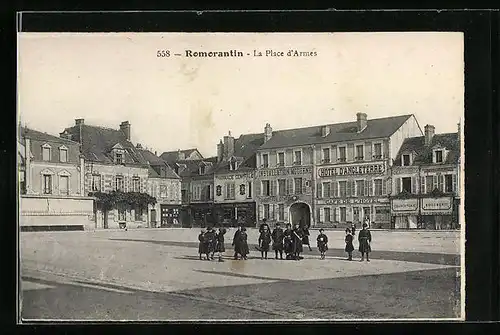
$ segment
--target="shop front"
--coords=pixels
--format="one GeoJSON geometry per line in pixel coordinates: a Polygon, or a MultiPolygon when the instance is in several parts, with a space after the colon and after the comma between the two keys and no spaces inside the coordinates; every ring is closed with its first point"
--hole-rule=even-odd
{"type": "Polygon", "coordinates": [[[393,221],[391,227],[391,228],[396,229],[415,229],[419,227],[418,219],[419,217],[419,200],[416,196],[415,198],[401,199],[391,199],[391,216],[393,221]]]}
{"type": "Polygon", "coordinates": [[[180,219],[180,206],[176,205],[166,205],[162,204],[160,205],[161,217],[161,227],[179,227],[181,226],[180,219]]]}
{"type": "Polygon", "coordinates": [[[190,207],[190,218],[191,226],[196,227],[200,227],[204,228],[210,225],[214,225],[215,223],[213,212],[213,204],[211,203],[195,204],[191,203],[189,207],[190,207]]]}
{"type": "Polygon", "coordinates": [[[256,224],[256,206],[255,202],[244,202],[240,203],[220,203],[214,204],[214,215],[215,221],[217,225],[221,225],[225,227],[238,227],[236,226],[254,227],[256,224]]]}
{"type": "Polygon", "coordinates": [[[437,230],[446,229],[450,229],[454,228],[453,211],[453,197],[425,197],[421,199],[421,214],[423,227],[427,229],[433,229],[437,230]]]}

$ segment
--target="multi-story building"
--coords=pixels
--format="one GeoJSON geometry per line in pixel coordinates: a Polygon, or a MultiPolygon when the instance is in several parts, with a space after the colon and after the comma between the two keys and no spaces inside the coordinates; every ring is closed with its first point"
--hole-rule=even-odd
{"type": "Polygon", "coordinates": [[[59,135],[80,143],[81,152],[85,159],[83,170],[85,174],[84,193],[93,195],[114,193],[118,192],[122,196],[131,198],[126,201],[121,201],[108,208],[97,199],[94,208],[96,228],[141,227],[148,226],[148,217],[146,205],[133,205],[141,202],[134,200],[137,195],[147,193],[149,164],[140,154],[131,142],[130,133],[131,127],[128,121],[121,122],[119,130],[95,126],[86,125],[83,119],[76,119],[73,127],[67,128],[59,135]]]}
{"type": "Polygon", "coordinates": [[[258,149],[256,193],[260,220],[265,217],[273,221],[288,221],[292,223],[319,225],[342,225],[359,222],[368,217],[375,227],[390,225],[390,207],[389,198],[391,181],[389,169],[405,138],[419,136],[422,132],[414,116],[407,115],[368,120],[365,113],[357,113],[357,121],[273,132],[268,123],[265,128],[265,143],[258,149]]]}
{"type": "Polygon", "coordinates": [[[157,156],[157,154],[145,149],[140,144],[136,144],[136,149],[142,156],[149,165],[148,176],[148,184],[147,189],[149,194],[158,200],[155,205],[149,205],[148,216],[149,227],[180,227],[181,193],[181,179],[165,161],[157,156]]]}
{"type": "Polygon", "coordinates": [[[256,208],[254,186],[254,180],[256,164],[256,154],[257,150],[264,142],[264,134],[245,134],[236,139],[229,133],[217,146],[217,155],[218,161],[216,169],[214,173],[214,185],[215,189],[214,202],[214,211],[215,221],[225,226],[236,226],[238,225],[252,227],[256,226],[256,208]]]}
{"type": "Polygon", "coordinates": [[[57,137],[52,135],[23,127],[18,130],[20,136],[18,151],[19,155],[20,189],[21,196],[20,203],[21,216],[20,221],[21,229],[46,229],[43,227],[56,227],[68,229],[89,229],[92,225],[92,209],[93,199],[84,195],[84,161],[80,154],[79,144],[69,139],[57,137]]]}
{"type": "Polygon", "coordinates": [[[423,228],[432,229],[457,228],[459,222],[460,186],[459,180],[460,166],[460,133],[435,134],[435,127],[431,125],[426,125],[424,136],[408,138],[404,141],[395,160],[392,170],[393,180],[393,195],[391,199],[391,214],[394,228],[423,228]]]}

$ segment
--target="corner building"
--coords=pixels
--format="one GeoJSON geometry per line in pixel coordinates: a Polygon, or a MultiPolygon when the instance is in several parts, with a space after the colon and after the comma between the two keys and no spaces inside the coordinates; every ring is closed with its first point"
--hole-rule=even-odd
{"type": "Polygon", "coordinates": [[[313,226],[343,226],[362,222],[367,216],[374,227],[389,227],[391,222],[389,197],[392,183],[390,169],[395,158],[404,140],[409,137],[421,136],[422,132],[415,117],[411,115],[406,115],[368,120],[366,114],[358,112],[356,121],[350,122],[272,132],[268,124],[265,129],[265,142],[259,150],[257,165],[256,182],[260,189],[256,190],[259,219],[268,218],[271,222],[276,221],[309,224],[313,226]]]}

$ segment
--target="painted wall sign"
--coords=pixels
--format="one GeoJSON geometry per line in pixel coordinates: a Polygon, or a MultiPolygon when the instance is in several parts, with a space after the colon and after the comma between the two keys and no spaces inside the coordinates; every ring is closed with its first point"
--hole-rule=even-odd
{"type": "Polygon", "coordinates": [[[418,209],[418,199],[396,199],[392,200],[392,209],[394,212],[413,211],[417,211],[418,209]]]}
{"type": "Polygon", "coordinates": [[[215,177],[216,179],[225,180],[246,179],[244,178],[253,178],[253,172],[251,173],[236,174],[224,175],[216,175],[215,177]]]}
{"type": "Polygon", "coordinates": [[[422,210],[431,212],[434,211],[447,211],[451,212],[452,208],[452,199],[449,197],[442,197],[440,198],[423,198],[422,201],[422,210]]]}
{"type": "Polygon", "coordinates": [[[390,201],[386,198],[343,198],[341,199],[330,199],[318,200],[319,204],[323,203],[327,205],[349,205],[366,204],[387,203],[390,201]]]}
{"type": "Polygon", "coordinates": [[[322,167],[318,169],[318,176],[321,177],[344,176],[356,175],[377,174],[383,174],[386,170],[385,166],[385,162],[381,162],[377,163],[355,164],[339,166],[322,167]]]}
{"type": "Polygon", "coordinates": [[[289,175],[296,175],[311,174],[312,172],[312,167],[290,167],[288,168],[283,168],[269,169],[261,170],[257,172],[257,176],[264,177],[276,176],[289,175]]]}

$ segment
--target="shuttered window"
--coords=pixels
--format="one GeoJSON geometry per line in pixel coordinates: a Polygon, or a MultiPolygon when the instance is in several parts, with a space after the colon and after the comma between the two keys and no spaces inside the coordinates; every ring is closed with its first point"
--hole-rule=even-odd
{"type": "Polygon", "coordinates": [[[335,181],[331,183],[331,189],[332,193],[331,197],[338,197],[338,185],[337,181],[335,181]]]}
{"type": "Polygon", "coordinates": [[[317,198],[323,198],[323,189],[322,184],[323,183],[319,182],[317,184],[317,198]]]}
{"type": "Polygon", "coordinates": [[[325,207],[324,210],[324,214],[325,222],[331,222],[331,209],[329,207],[325,207]]]}
{"type": "Polygon", "coordinates": [[[357,180],[356,183],[356,196],[364,196],[364,191],[365,181],[363,180],[357,180]]]}
{"type": "Polygon", "coordinates": [[[347,182],[345,181],[339,181],[339,197],[344,198],[342,197],[346,197],[347,191],[347,182]]]}

